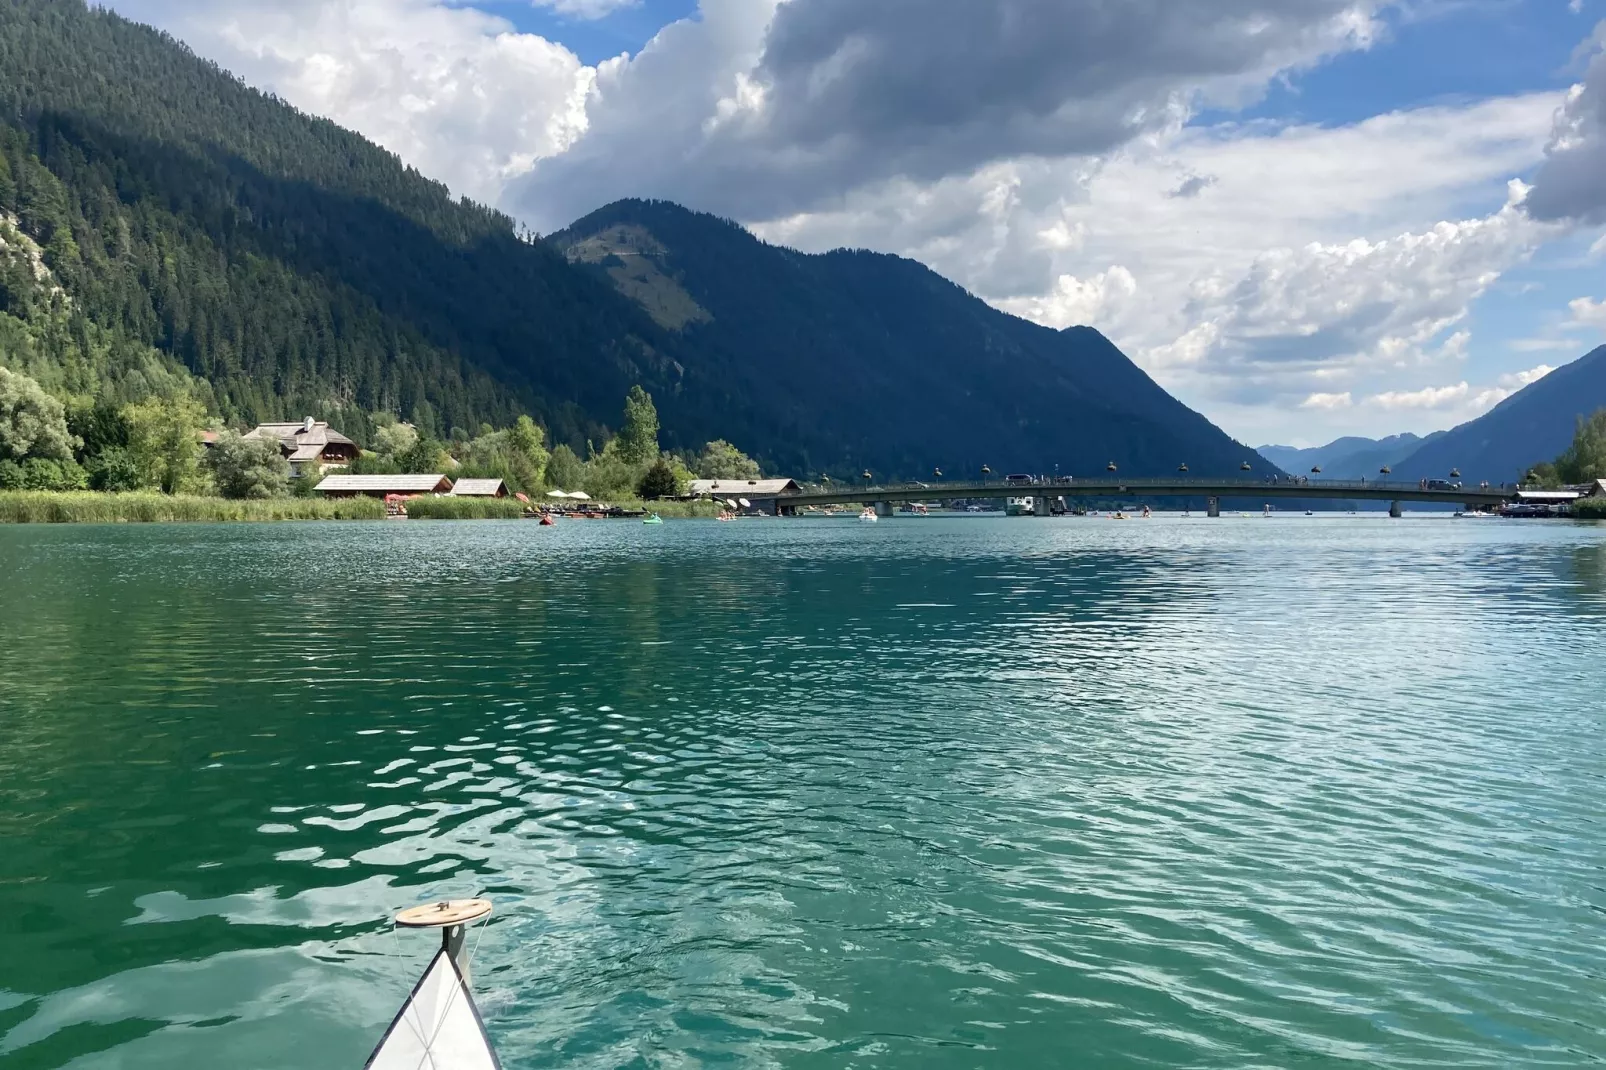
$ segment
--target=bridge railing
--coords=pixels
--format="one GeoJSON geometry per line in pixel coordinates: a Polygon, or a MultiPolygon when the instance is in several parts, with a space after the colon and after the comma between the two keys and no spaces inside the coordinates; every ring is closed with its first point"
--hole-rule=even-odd
{"type": "Polygon", "coordinates": [[[1435,480],[1425,481],[1311,479],[1307,477],[1240,479],[1184,475],[1172,477],[1124,477],[1115,475],[1099,477],[1052,477],[1026,482],[997,479],[918,482],[857,486],[843,484],[824,487],[812,493],[833,494],[855,494],[929,492],[934,497],[962,497],[967,489],[984,488],[991,491],[1018,489],[1022,496],[1052,496],[1055,491],[1083,487],[1131,491],[1152,488],[1199,487],[1201,492],[1251,492],[1268,489],[1284,490],[1305,488],[1324,493],[1352,490],[1369,492],[1398,491],[1411,493],[1442,492],[1449,496],[1459,492],[1511,492],[1520,488],[1518,484],[1447,483],[1435,480]]]}

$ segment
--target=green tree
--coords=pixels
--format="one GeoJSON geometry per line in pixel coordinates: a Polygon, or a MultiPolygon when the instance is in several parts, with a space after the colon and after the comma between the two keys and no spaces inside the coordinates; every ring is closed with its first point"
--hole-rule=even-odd
{"type": "Polygon", "coordinates": [[[158,486],[164,493],[175,493],[192,481],[199,471],[200,440],[205,412],[199,402],[189,395],[180,394],[169,397],[154,397],[123,408],[122,413],[129,430],[128,454],[139,470],[141,486],[158,486]]]}
{"type": "Polygon", "coordinates": [[[655,500],[676,496],[679,491],[678,481],[674,470],[665,458],[660,456],[646,471],[637,485],[637,493],[644,500],[655,500]]]}
{"type": "Polygon", "coordinates": [[[70,434],[62,403],[44,391],[34,379],[0,366],[0,458],[21,462],[29,458],[72,461],[74,449],[82,444],[70,434]]]}
{"type": "Polygon", "coordinates": [[[728,442],[722,439],[708,442],[695,460],[695,469],[699,477],[704,479],[733,480],[759,479],[761,474],[759,464],[728,442]]]}
{"type": "Polygon", "coordinates": [[[1562,484],[1579,484],[1606,478],[1606,408],[1596,410],[1589,418],[1579,418],[1573,440],[1567,449],[1553,462],[1557,477],[1562,484]]]}
{"type": "Polygon", "coordinates": [[[212,474],[221,497],[237,499],[263,499],[284,496],[289,479],[290,467],[275,439],[248,439],[230,430],[220,434],[215,444],[206,452],[205,465],[212,474]]]}
{"type": "Polygon", "coordinates": [[[420,438],[415,444],[400,455],[396,457],[396,461],[403,472],[428,474],[444,471],[448,466],[449,457],[442,443],[432,438],[420,438]]]}
{"type": "Polygon", "coordinates": [[[619,454],[626,463],[633,465],[646,465],[659,455],[658,439],[659,423],[656,409],[650,395],[638,384],[631,387],[625,402],[623,426],[617,439],[619,454]]]}
{"type": "Polygon", "coordinates": [[[419,436],[415,428],[409,424],[397,422],[378,428],[374,436],[375,452],[385,457],[395,457],[405,454],[417,443],[419,436]]]}
{"type": "Polygon", "coordinates": [[[520,415],[509,433],[509,439],[517,458],[521,459],[528,470],[528,479],[521,473],[521,481],[525,482],[527,490],[534,490],[544,482],[550,456],[545,447],[545,432],[529,415],[520,415]]]}
{"type": "Polygon", "coordinates": [[[580,489],[585,479],[585,467],[571,448],[566,444],[559,444],[552,451],[546,468],[546,482],[554,488],[569,490],[580,489]]]}
{"type": "Polygon", "coordinates": [[[602,451],[591,458],[585,465],[582,487],[595,498],[606,499],[633,496],[647,465],[634,463],[627,459],[619,438],[608,442],[602,451]]]}

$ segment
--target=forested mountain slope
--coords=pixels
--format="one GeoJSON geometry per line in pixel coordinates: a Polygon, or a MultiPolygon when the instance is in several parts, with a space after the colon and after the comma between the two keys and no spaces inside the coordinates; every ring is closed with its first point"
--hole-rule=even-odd
{"type": "Polygon", "coordinates": [[[808,255],[764,243],[733,223],[667,203],[630,200],[608,205],[548,239],[577,263],[588,265],[685,339],[698,355],[686,388],[722,393],[731,400],[719,415],[724,436],[743,443],[775,440],[797,449],[791,461],[803,467],[834,457],[880,469],[915,475],[945,464],[953,475],[983,465],[1031,472],[1102,473],[1107,460],[1132,473],[1167,474],[1185,461],[1196,474],[1236,474],[1246,458],[1270,471],[1252,452],[1170,396],[1098,332],[1086,327],[1055,331],[1000,312],[914,261],[860,250],[808,255]]]}
{"type": "MultiPolygon", "coordinates": [[[[663,392],[673,387],[673,339],[636,308],[541,244],[519,239],[507,217],[460,199],[364,139],[247,87],[163,34],[69,0],[10,0],[0,10],[0,204],[45,250],[45,260],[72,300],[72,318],[114,331],[126,348],[166,353],[209,382],[221,415],[246,422],[307,412],[331,416],[360,434],[368,411],[391,410],[443,435],[449,426],[507,422],[516,411],[531,410],[551,425],[558,438],[580,439],[613,418],[632,381],[663,392]]],[[[52,360],[77,367],[75,389],[117,375],[116,362],[53,344],[52,360]]]]}

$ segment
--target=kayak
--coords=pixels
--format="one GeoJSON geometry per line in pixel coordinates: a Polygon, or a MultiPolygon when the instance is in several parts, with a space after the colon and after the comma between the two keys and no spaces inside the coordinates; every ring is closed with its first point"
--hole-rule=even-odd
{"type": "Polygon", "coordinates": [[[501,1066],[469,987],[465,966],[459,964],[468,925],[489,915],[492,903],[483,899],[452,900],[404,910],[395,917],[397,926],[409,928],[436,928],[442,931],[443,942],[364,1065],[364,1070],[501,1070],[501,1066]]]}
{"type": "Polygon", "coordinates": [[[502,1070],[472,996],[451,956],[444,947],[439,949],[365,1065],[365,1070],[418,1070],[421,1066],[443,1070],[502,1070]]]}

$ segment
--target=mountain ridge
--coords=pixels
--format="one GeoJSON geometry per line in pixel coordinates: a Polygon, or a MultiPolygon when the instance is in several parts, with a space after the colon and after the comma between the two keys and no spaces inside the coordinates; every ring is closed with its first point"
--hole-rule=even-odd
{"type": "Polygon", "coordinates": [[[1453,428],[1414,451],[1396,467],[1396,478],[1445,478],[1452,469],[1460,472],[1463,480],[1506,484],[1522,480],[1533,465],[1554,459],[1571,443],[1577,421],[1606,406],[1606,345],[1601,345],[1522,388],[1482,415],[1453,428]]]}
{"type": "Polygon", "coordinates": [[[848,460],[880,456],[905,475],[945,464],[1091,472],[1114,460],[1119,467],[1159,474],[1186,462],[1199,473],[1234,473],[1254,452],[1169,395],[1100,333],[1085,326],[1056,331],[1001,312],[915,260],[866,250],[844,249],[812,254],[766,243],[732,221],[662,201],[627,199],[604,206],[547,238],[576,264],[590,268],[650,309],[700,351],[700,367],[687,378],[711,377],[748,396],[775,398],[766,414],[798,439],[804,469],[817,449],[809,425],[821,412],[834,412],[859,433],[849,440],[848,460]]]}

